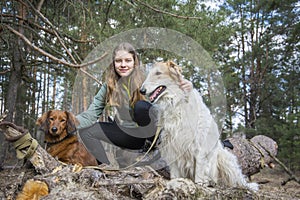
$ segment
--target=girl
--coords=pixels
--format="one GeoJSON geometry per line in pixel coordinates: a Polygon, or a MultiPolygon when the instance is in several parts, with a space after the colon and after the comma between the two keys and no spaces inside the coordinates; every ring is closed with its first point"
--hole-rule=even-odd
{"type": "MultiPolygon", "coordinates": [[[[76,116],[80,123],[79,127],[79,134],[86,147],[96,158],[101,163],[109,163],[103,147],[101,141],[107,142],[123,148],[136,150],[144,147],[146,140],[152,141],[156,131],[156,117],[157,113],[154,106],[146,100],[144,96],[140,94],[139,89],[145,78],[145,74],[140,65],[137,53],[132,45],[128,43],[122,43],[114,49],[113,54],[112,62],[105,77],[106,81],[102,86],[94,98],[93,102],[86,111],[76,116]],[[113,114],[113,119],[109,122],[97,122],[103,110],[108,108],[113,114]]],[[[181,89],[188,91],[192,91],[192,83],[184,79],[181,84],[181,89]]]]}

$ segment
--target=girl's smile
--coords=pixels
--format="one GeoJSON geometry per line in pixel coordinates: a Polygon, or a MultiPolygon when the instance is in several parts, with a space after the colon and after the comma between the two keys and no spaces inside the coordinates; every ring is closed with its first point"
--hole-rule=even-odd
{"type": "Polygon", "coordinates": [[[132,54],[126,51],[122,50],[116,52],[114,63],[115,69],[115,70],[119,76],[124,77],[125,77],[131,74],[134,68],[134,59],[132,54]]]}

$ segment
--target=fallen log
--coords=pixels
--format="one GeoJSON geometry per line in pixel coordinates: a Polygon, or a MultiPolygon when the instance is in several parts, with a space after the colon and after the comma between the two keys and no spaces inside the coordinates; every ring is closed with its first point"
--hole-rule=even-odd
{"type": "Polygon", "coordinates": [[[18,158],[22,159],[25,158],[29,160],[33,165],[37,172],[44,174],[48,173],[52,171],[57,167],[61,165],[61,163],[54,158],[49,154],[39,145],[35,139],[31,137],[27,130],[17,126],[11,123],[7,122],[8,123],[3,123],[0,127],[4,132],[6,139],[14,144],[14,146],[16,149],[18,158]],[[21,144],[25,142],[25,145],[21,144]]]}
{"type": "Polygon", "coordinates": [[[228,150],[232,152],[237,158],[242,170],[243,174],[249,177],[259,172],[265,167],[274,168],[274,158],[277,154],[278,145],[274,140],[266,136],[262,135],[257,135],[250,139],[243,138],[239,137],[227,138],[233,146],[233,149],[228,148],[228,150]]]}

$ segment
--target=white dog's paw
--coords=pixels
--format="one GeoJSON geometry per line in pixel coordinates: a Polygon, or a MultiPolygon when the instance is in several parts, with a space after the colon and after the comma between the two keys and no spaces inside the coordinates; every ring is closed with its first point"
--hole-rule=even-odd
{"type": "Polygon", "coordinates": [[[203,187],[215,187],[216,185],[216,183],[214,181],[210,180],[198,180],[197,179],[196,184],[203,187]]]}
{"type": "Polygon", "coordinates": [[[255,183],[248,183],[247,182],[246,187],[254,192],[257,192],[259,189],[259,184],[255,183]]]}
{"type": "Polygon", "coordinates": [[[166,187],[168,190],[179,191],[182,193],[189,194],[195,194],[195,193],[197,189],[195,183],[191,180],[187,178],[177,178],[175,179],[171,179],[168,183],[167,181],[166,187]]]}

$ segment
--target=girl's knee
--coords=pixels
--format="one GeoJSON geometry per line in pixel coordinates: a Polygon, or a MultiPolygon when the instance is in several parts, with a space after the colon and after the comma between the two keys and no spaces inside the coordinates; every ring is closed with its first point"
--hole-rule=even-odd
{"type": "Polygon", "coordinates": [[[134,106],[134,111],[149,111],[152,105],[152,104],[146,101],[140,100],[141,101],[137,101],[134,106]]]}
{"type": "Polygon", "coordinates": [[[140,127],[141,126],[147,126],[151,121],[151,119],[149,115],[149,111],[152,106],[149,102],[145,101],[137,101],[134,107],[134,119],[140,127]]]}

